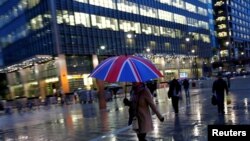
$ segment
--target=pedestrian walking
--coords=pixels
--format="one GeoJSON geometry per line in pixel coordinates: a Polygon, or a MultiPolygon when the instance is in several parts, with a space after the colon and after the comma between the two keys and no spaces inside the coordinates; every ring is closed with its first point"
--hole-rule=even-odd
{"type": "Polygon", "coordinates": [[[150,91],[150,93],[153,95],[151,96],[157,97],[156,91],[157,87],[157,81],[155,80],[151,80],[147,82],[146,85],[150,91]]]}
{"type": "Polygon", "coordinates": [[[227,95],[228,95],[228,88],[227,83],[226,81],[222,79],[222,75],[220,72],[217,76],[217,81],[216,79],[213,83],[212,89],[212,93],[216,95],[217,103],[218,113],[220,114],[224,114],[224,98],[225,90],[227,95]]]}
{"type": "Polygon", "coordinates": [[[227,84],[229,90],[230,88],[230,84],[231,86],[230,81],[230,75],[227,75],[227,84]]]}
{"type": "Polygon", "coordinates": [[[186,78],[185,78],[182,85],[183,85],[184,90],[185,92],[186,98],[189,98],[190,97],[189,88],[189,80],[186,78]]]}
{"type": "Polygon", "coordinates": [[[168,97],[171,98],[172,102],[172,105],[175,113],[178,114],[179,110],[178,106],[180,97],[181,97],[181,86],[177,79],[173,79],[170,83],[168,94],[168,97]]]}
{"type": "Polygon", "coordinates": [[[125,98],[124,98],[123,102],[125,106],[128,106],[128,110],[129,116],[128,125],[131,125],[132,123],[132,119],[133,121],[134,114],[132,106],[132,103],[129,99],[125,98]]]}
{"type": "Polygon", "coordinates": [[[134,110],[132,111],[136,112],[133,114],[137,117],[138,121],[138,126],[140,127],[136,130],[135,131],[137,134],[138,140],[141,141],[146,141],[146,137],[147,133],[153,130],[152,114],[151,111],[155,113],[159,120],[162,122],[164,121],[164,118],[157,109],[153,101],[153,99],[149,90],[145,85],[146,84],[139,82],[135,82],[137,83],[133,83],[133,87],[134,91],[131,99],[134,110]]]}
{"type": "Polygon", "coordinates": [[[3,111],[4,111],[4,105],[2,101],[1,100],[0,98],[0,112],[3,111]]]}
{"type": "Polygon", "coordinates": [[[58,91],[58,96],[60,100],[62,106],[64,104],[65,100],[65,94],[62,88],[61,87],[58,91]]]}
{"type": "Polygon", "coordinates": [[[78,99],[78,90],[76,90],[78,89],[74,90],[74,102],[77,103],[78,99]]]}

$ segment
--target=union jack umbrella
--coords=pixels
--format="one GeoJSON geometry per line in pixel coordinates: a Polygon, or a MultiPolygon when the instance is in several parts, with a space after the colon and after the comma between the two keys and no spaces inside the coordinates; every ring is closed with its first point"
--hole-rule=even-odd
{"type": "Polygon", "coordinates": [[[126,55],[122,55],[120,56],[110,57],[99,64],[93,71],[90,75],[90,77],[96,78],[102,80],[112,83],[113,82],[144,82],[153,79],[158,78],[163,76],[160,72],[152,63],[152,62],[147,59],[138,56],[126,55]]]}

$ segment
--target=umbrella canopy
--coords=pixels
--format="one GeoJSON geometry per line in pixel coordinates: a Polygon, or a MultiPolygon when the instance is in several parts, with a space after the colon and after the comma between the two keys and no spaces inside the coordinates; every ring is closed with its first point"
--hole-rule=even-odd
{"type": "Polygon", "coordinates": [[[152,62],[147,59],[141,57],[135,56],[125,55],[121,55],[123,56],[119,56],[111,57],[105,60],[98,65],[93,71],[90,75],[90,77],[92,77],[109,82],[144,82],[148,80],[158,78],[163,76],[160,72],[152,63],[152,62]]]}

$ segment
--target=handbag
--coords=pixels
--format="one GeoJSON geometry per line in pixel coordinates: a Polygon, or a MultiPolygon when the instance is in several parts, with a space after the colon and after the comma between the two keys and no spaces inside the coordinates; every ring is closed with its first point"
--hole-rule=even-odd
{"type": "Polygon", "coordinates": [[[215,95],[212,95],[211,101],[212,105],[217,105],[217,99],[215,95]]]}
{"type": "Polygon", "coordinates": [[[172,95],[172,93],[169,89],[168,94],[168,98],[171,99],[172,95]]]}
{"type": "Polygon", "coordinates": [[[138,120],[136,116],[134,116],[132,122],[132,129],[134,130],[138,130],[139,129],[139,125],[138,120]]]}
{"type": "Polygon", "coordinates": [[[133,116],[132,125],[132,129],[136,131],[137,130],[139,130],[139,123],[137,115],[138,111],[138,108],[140,95],[139,95],[137,100],[135,110],[134,108],[135,112],[135,115],[133,116]]]}
{"type": "Polygon", "coordinates": [[[232,101],[231,100],[230,96],[227,95],[226,100],[226,101],[228,105],[231,104],[232,101]]]}

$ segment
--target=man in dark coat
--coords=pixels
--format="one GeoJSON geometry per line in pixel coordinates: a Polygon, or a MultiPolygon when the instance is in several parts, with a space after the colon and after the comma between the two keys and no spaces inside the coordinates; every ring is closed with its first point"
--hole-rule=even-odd
{"type": "Polygon", "coordinates": [[[228,87],[226,81],[222,79],[222,74],[219,73],[217,77],[219,78],[213,82],[212,92],[216,94],[217,101],[218,111],[219,114],[224,114],[224,92],[226,91],[227,96],[228,94],[228,87]]]}
{"type": "Polygon", "coordinates": [[[170,97],[172,101],[172,105],[174,110],[177,115],[179,111],[178,105],[179,103],[179,99],[181,95],[181,86],[177,79],[173,79],[170,83],[169,88],[168,95],[169,99],[170,97]]]}

